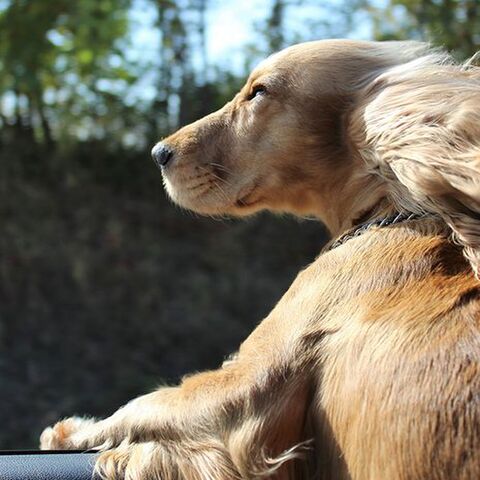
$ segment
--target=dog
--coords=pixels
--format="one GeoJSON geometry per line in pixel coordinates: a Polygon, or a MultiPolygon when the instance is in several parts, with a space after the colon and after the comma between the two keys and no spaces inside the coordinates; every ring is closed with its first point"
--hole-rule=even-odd
{"type": "Polygon", "coordinates": [[[271,56],[255,69],[242,89],[224,108],[180,130],[155,146],[152,155],[162,170],[164,185],[171,199],[180,206],[207,215],[249,215],[263,209],[319,217],[335,239],[297,278],[273,310],[221,368],[186,377],[179,386],[163,388],[136,399],[105,420],[69,418],[42,432],[41,448],[100,449],[96,470],[101,478],[213,480],[270,478],[287,479],[383,480],[388,479],[475,479],[480,477],[480,163],[480,69],[471,62],[459,64],[446,53],[417,42],[365,42],[345,40],[325,40],[296,45],[271,56]]]}

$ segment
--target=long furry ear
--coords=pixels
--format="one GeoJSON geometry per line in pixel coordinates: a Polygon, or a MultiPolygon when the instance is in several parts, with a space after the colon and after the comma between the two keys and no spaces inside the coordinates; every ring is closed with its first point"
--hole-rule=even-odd
{"type": "Polygon", "coordinates": [[[448,55],[437,52],[389,70],[375,80],[366,95],[361,115],[366,138],[360,151],[371,169],[387,180],[393,203],[401,210],[430,212],[440,215],[452,230],[455,240],[463,246],[465,255],[471,264],[476,276],[480,278],[480,68],[469,62],[464,65],[456,64],[448,55]]]}

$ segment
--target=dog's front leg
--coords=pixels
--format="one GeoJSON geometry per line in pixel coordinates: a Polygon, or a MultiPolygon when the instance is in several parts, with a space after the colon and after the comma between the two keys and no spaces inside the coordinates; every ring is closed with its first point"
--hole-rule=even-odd
{"type": "Polygon", "coordinates": [[[217,371],[206,372],[186,378],[179,387],[162,389],[134,400],[108,418],[97,422],[68,419],[43,432],[42,448],[86,448],[99,447],[106,451],[99,458],[98,468],[108,478],[118,478],[119,472],[129,472],[130,478],[167,478],[173,468],[185,473],[171,478],[210,478],[201,476],[202,469],[211,468],[228,472],[212,478],[234,478],[232,471],[239,478],[254,478],[258,474],[281,466],[282,462],[296,457],[300,450],[294,448],[308,439],[304,429],[308,403],[309,386],[307,370],[296,364],[287,352],[289,346],[283,342],[276,343],[274,331],[267,336],[256,332],[242,348],[237,358],[217,371]]]}
{"type": "Polygon", "coordinates": [[[217,371],[207,372],[189,377],[177,388],[165,388],[132,401],[109,418],[95,423],[77,424],[78,420],[68,419],[45,431],[42,436],[43,447],[66,448],[81,448],[102,447],[105,451],[98,459],[98,468],[107,479],[124,475],[128,478],[210,478],[214,479],[253,478],[270,470],[282,470],[282,463],[298,456],[307,437],[304,430],[308,401],[308,387],[305,376],[287,364],[265,363],[267,359],[253,352],[241,352],[238,358],[217,371]],[[200,476],[209,469],[213,469],[210,476],[200,476]]]}
{"type": "Polygon", "coordinates": [[[164,388],[134,400],[105,420],[81,422],[77,419],[67,419],[42,433],[42,448],[86,448],[99,447],[106,451],[99,458],[100,470],[109,478],[118,478],[119,472],[124,472],[127,478],[198,479],[252,478],[276,468],[297,455],[299,446],[309,438],[305,426],[315,374],[319,367],[319,359],[315,357],[316,348],[306,348],[305,342],[317,342],[322,333],[314,320],[318,319],[322,296],[322,281],[318,281],[316,290],[300,288],[301,278],[315,273],[311,266],[294,284],[277,306],[241,346],[237,357],[218,370],[201,373],[186,378],[178,387],[164,388]],[[210,475],[202,476],[202,470],[213,468],[210,475]]]}

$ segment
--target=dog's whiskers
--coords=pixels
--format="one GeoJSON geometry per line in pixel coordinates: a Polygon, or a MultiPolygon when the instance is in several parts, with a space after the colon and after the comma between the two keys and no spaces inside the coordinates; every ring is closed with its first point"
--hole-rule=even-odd
{"type": "Polygon", "coordinates": [[[231,184],[227,181],[205,167],[201,166],[199,168],[204,171],[209,173],[213,179],[218,180],[213,182],[216,188],[215,190],[218,198],[228,203],[230,202],[229,196],[227,194],[220,184],[217,182],[223,182],[225,186],[230,187],[231,187],[231,184]]]}
{"type": "Polygon", "coordinates": [[[216,168],[230,175],[233,173],[229,168],[224,165],[215,162],[211,162],[207,165],[216,168]]]}

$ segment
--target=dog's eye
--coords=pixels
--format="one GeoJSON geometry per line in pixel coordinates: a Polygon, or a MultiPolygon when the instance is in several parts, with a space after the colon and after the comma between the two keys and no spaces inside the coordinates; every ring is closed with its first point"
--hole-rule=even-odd
{"type": "Polygon", "coordinates": [[[249,101],[252,100],[257,97],[266,93],[266,87],[262,85],[258,85],[254,87],[251,92],[247,98],[249,101]]]}

